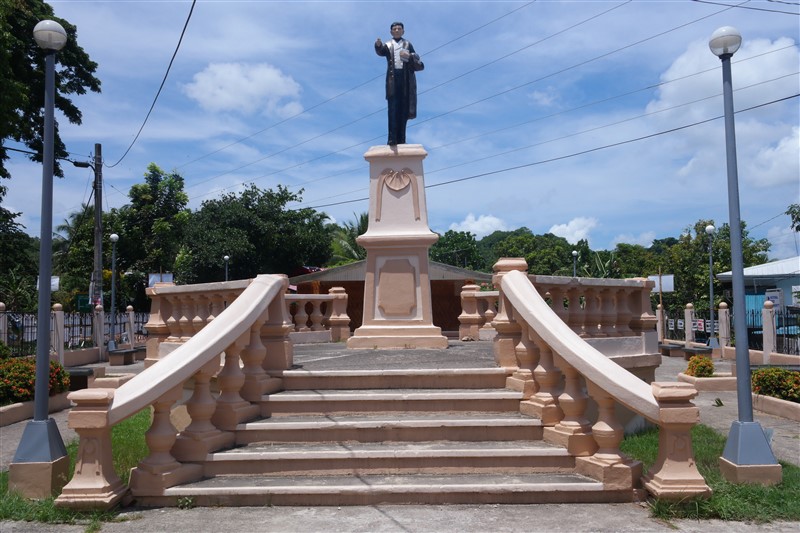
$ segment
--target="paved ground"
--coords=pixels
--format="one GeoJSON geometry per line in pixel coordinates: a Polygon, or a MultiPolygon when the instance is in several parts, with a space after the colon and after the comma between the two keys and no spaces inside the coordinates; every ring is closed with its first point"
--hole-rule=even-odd
{"type": "MultiPolygon", "coordinates": [[[[763,531],[800,531],[800,523],[749,524],[732,522],[682,520],[666,523],[650,518],[648,508],[642,504],[605,504],[579,505],[548,504],[544,505],[501,505],[314,507],[223,508],[127,510],[120,515],[122,522],[102,524],[103,533],[142,532],[244,532],[255,531],[288,532],[329,531],[365,532],[485,532],[526,531],[534,532],[609,531],[631,532],[644,531],[728,532],[763,531]]],[[[305,345],[296,347],[295,363],[307,369],[355,369],[416,367],[421,368],[493,367],[489,342],[456,343],[447,351],[418,350],[407,356],[390,350],[346,351],[342,345],[305,345]]],[[[701,422],[726,434],[737,415],[736,392],[700,393],[695,402],[700,408],[701,422]],[[718,397],[723,405],[716,406],[718,397]]],[[[779,459],[800,465],[800,427],[796,422],[756,412],[755,417],[763,426],[774,430],[773,449],[779,459]]],[[[5,470],[12,460],[24,426],[23,422],[0,429],[0,469],[5,470]]],[[[85,531],[85,525],[51,525],[22,522],[0,522],[0,533],[29,531],[68,533],[85,531]]],[[[663,358],[662,366],[656,371],[656,380],[673,382],[686,365],[682,358],[663,358]]],[[[66,443],[75,437],[75,433],[66,427],[67,411],[52,414],[66,443]]],[[[107,373],[142,371],[142,363],[126,367],[112,367],[107,373]]],[[[726,371],[725,363],[720,363],[717,370],[726,371]]]]}

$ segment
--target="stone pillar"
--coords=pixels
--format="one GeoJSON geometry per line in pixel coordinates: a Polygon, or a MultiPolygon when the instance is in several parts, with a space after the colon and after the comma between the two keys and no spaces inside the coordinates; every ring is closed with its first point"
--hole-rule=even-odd
{"type": "Polygon", "coordinates": [[[664,312],[662,304],[658,304],[656,313],[657,319],[657,338],[659,343],[661,343],[666,339],[665,330],[665,319],[664,312]]]}
{"type": "Polygon", "coordinates": [[[770,364],[770,354],[776,351],[777,337],[774,303],[767,299],[764,303],[762,311],[762,336],[763,364],[767,365],[770,364]]]}
{"type": "Polygon", "coordinates": [[[694,342],[695,338],[695,334],[693,328],[694,321],[695,317],[694,311],[694,307],[692,303],[688,303],[685,308],[684,315],[684,323],[685,341],[687,348],[691,342],[694,342]]]}
{"type": "Polygon", "coordinates": [[[421,145],[373,146],[364,156],[370,164],[370,192],[369,225],[367,232],[356,241],[367,250],[363,317],[362,324],[347,341],[348,348],[447,348],[447,339],[432,322],[432,307],[429,275],[428,250],[439,238],[428,227],[422,160],[428,155],[421,145]]]}
{"type": "Polygon", "coordinates": [[[730,321],[730,313],[727,302],[722,302],[719,304],[717,321],[719,325],[719,341],[721,346],[725,347],[730,345],[731,334],[730,321]]]}
{"type": "Polygon", "coordinates": [[[55,353],[60,364],[64,364],[65,323],[65,319],[62,305],[57,303],[52,306],[53,325],[51,332],[51,353],[55,353]]]}

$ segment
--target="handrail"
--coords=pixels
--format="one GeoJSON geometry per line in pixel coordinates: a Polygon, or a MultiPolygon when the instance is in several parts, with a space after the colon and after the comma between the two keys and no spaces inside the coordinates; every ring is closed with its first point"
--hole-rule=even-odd
{"type": "Polygon", "coordinates": [[[655,423],[659,423],[659,405],[653,394],[651,386],[606,357],[577,334],[556,314],[530,282],[527,275],[519,271],[510,271],[502,277],[501,286],[505,296],[512,304],[515,316],[526,323],[569,364],[585,377],[614,397],[617,401],[655,423]]]}
{"type": "Polygon", "coordinates": [[[109,425],[116,424],[150,405],[153,399],[161,396],[190,378],[212,359],[216,357],[230,345],[230,339],[239,337],[247,332],[261,315],[265,312],[275,296],[284,290],[285,278],[268,275],[259,275],[246,287],[239,297],[232,301],[220,315],[219,319],[213,321],[197,333],[188,341],[158,363],[146,369],[116,390],[108,414],[109,425]]]}

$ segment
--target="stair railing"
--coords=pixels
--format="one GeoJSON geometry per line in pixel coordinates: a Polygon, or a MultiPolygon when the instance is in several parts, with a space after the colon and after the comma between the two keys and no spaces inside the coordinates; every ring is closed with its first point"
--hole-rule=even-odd
{"type": "MultiPolygon", "coordinates": [[[[501,291],[499,311],[494,323],[499,333],[494,342],[496,358],[501,365],[508,367],[512,357],[517,365],[509,379],[509,386],[525,392],[520,412],[539,417],[545,426],[544,437],[547,441],[564,446],[575,456],[577,472],[602,481],[607,490],[628,491],[639,486],[642,465],[625,457],[619,449],[624,430],[614,414],[615,404],[620,404],[659,426],[659,452],[657,461],[641,480],[648,491],[659,498],[678,499],[709,496],[711,491],[696,467],[693,456],[690,430],[699,420],[699,409],[690,402],[698,393],[691,385],[676,382],[648,384],[609,359],[585,341],[557,309],[562,293],[553,294],[552,288],[548,291],[555,305],[551,307],[526,275],[527,265],[523,259],[501,259],[495,266],[495,284],[501,291]],[[597,420],[593,425],[585,416],[590,396],[598,406],[597,420]]],[[[599,307],[597,330],[603,330],[603,314],[610,316],[611,312],[599,307]]],[[[616,290],[616,295],[630,302],[635,292],[616,290]]]]}
{"type": "MultiPolygon", "coordinates": [[[[151,405],[153,410],[152,424],[145,436],[150,453],[131,473],[130,487],[134,495],[161,495],[167,487],[202,478],[202,466],[191,462],[204,459],[208,453],[233,445],[236,424],[259,416],[259,407],[251,402],[258,400],[274,379],[269,372],[278,372],[291,366],[291,346],[287,338],[290,328],[284,295],[289,279],[279,275],[260,275],[247,283],[240,295],[227,301],[224,310],[218,310],[212,322],[203,317],[203,325],[176,349],[117,389],[85,389],[71,393],[69,397],[76,405],[69,414],[69,424],[79,435],[78,455],[74,475],[56,501],[56,505],[75,508],[107,509],[116,504],[128,491],[114,470],[111,449],[111,427],[151,405]],[[180,434],[170,420],[171,409],[182,397],[185,382],[193,379],[193,392],[185,406],[191,421],[180,434]],[[216,374],[219,396],[212,396],[210,382],[216,374]],[[219,367],[224,352],[224,367],[219,367]]],[[[190,290],[169,313],[170,333],[176,336],[190,331],[193,311],[188,303],[198,295],[190,290]]]]}

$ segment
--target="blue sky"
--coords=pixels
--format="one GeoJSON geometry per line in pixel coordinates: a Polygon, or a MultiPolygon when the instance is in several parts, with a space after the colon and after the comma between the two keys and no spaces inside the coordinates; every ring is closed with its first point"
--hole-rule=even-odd
{"type": "MultiPolygon", "coordinates": [[[[424,163],[430,227],[435,231],[468,230],[481,237],[498,229],[512,230],[525,225],[536,233],[552,232],[573,242],[586,237],[594,249],[610,249],[620,242],[648,245],[655,239],[676,236],[700,218],[728,222],[724,130],[722,108],[720,61],[708,50],[708,38],[717,27],[733,25],[745,39],[733,60],[737,137],[741,214],[753,236],[772,242],[771,260],[798,255],[798,234],[790,232],[787,205],[800,201],[800,18],[794,2],[750,1],[705,3],[687,0],[483,2],[198,1],[161,96],[138,141],[117,165],[142,123],[166,70],[191,7],[191,1],[50,1],[57,15],[78,26],[78,41],[97,64],[103,92],[74,98],[85,118],[79,127],[60,120],[61,136],[75,159],[89,159],[96,141],[104,145],[104,208],[124,206],[130,185],[140,182],[150,161],[184,176],[191,206],[247,186],[304,188],[302,206],[317,207],[336,221],[347,221],[367,208],[368,166],[362,156],[371,146],[385,143],[384,60],[372,51],[375,38],[389,39],[389,23],[399,19],[427,68],[418,75],[419,114],[408,126],[408,142],[422,144],[429,153],[424,163]]],[[[41,166],[12,151],[6,208],[24,213],[20,219],[31,234],[39,235],[41,166]]],[[[55,185],[54,225],[89,199],[91,170],[69,166],[55,185]]]]}

